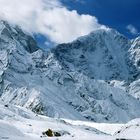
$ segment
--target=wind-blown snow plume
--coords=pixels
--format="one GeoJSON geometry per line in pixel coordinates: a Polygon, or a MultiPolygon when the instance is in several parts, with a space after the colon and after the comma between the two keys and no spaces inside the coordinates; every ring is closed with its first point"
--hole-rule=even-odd
{"type": "Polygon", "coordinates": [[[56,43],[68,42],[73,40],[80,36],[86,35],[87,34],[92,31],[100,28],[104,28],[104,26],[100,25],[98,22],[97,18],[89,15],[82,15],[78,14],[75,10],[71,11],[69,10],[61,4],[59,0],[19,0],[0,0],[0,19],[6,20],[11,23],[16,24],[20,26],[25,30],[32,33],[40,33],[50,38],[50,40],[56,43]]]}

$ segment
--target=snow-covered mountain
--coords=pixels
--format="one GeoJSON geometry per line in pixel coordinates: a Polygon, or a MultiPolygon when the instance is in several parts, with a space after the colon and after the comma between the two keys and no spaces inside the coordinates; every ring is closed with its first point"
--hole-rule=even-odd
{"type": "Polygon", "coordinates": [[[139,98],[139,72],[140,67],[139,63],[140,59],[139,55],[140,39],[130,40],[125,37],[113,29],[95,31],[88,35],[80,38],[71,43],[58,45],[47,53],[42,51],[37,45],[36,41],[31,36],[24,32],[20,28],[8,24],[7,22],[1,21],[0,24],[0,95],[1,95],[0,99],[7,104],[13,104],[31,109],[33,112],[51,117],[78,120],[84,120],[86,119],[98,122],[126,122],[132,119],[140,117],[140,101],[136,98],[139,98]]]}

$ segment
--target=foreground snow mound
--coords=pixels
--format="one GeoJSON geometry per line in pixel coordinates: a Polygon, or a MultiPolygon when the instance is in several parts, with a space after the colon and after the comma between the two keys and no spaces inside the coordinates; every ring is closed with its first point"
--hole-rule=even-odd
{"type": "MultiPolygon", "coordinates": [[[[76,126],[68,123],[62,120],[53,119],[42,116],[37,115],[30,111],[21,107],[12,105],[7,106],[7,105],[4,104],[6,103],[0,102],[0,117],[1,115],[0,122],[0,139],[20,140],[25,140],[29,139],[36,140],[47,139],[51,139],[46,135],[41,134],[46,130],[50,129],[55,130],[53,131],[58,132],[62,135],[58,137],[60,138],[58,139],[65,140],[85,140],[88,138],[89,140],[94,138],[100,140],[104,140],[102,139],[107,138],[110,140],[112,139],[112,137],[92,127],[86,126],[76,126]]],[[[52,140],[56,140],[58,138],[55,136],[51,138],[52,140]]]]}
{"type": "Polygon", "coordinates": [[[76,120],[84,120],[86,119],[98,122],[126,122],[135,118],[140,117],[140,112],[139,108],[140,104],[138,100],[128,93],[130,83],[139,78],[137,65],[132,65],[132,60],[136,61],[130,56],[133,56],[133,50],[138,47],[131,46],[134,44],[137,46],[136,41],[130,41],[112,29],[96,31],[87,36],[80,38],[72,43],[59,45],[48,53],[45,53],[37,47],[36,43],[33,38],[25,33],[17,27],[14,27],[2,21],[0,24],[0,95],[0,99],[8,104],[13,104],[28,108],[36,113],[45,115],[56,118],[64,118],[76,120]]]}
{"type": "Polygon", "coordinates": [[[50,139],[54,140],[58,139],[63,140],[94,140],[92,139],[99,140],[107,140],[128,139],[132,139],[139,140],[140,135],[139,132],[139,124],[140,120],[138,119],[132,121],[127,124],[113,124],[101,123],[97,123],[86,121],[85,121],[63,120],[50,118],[44,116],[38,115],[37,115],[31,111],[19,106],[12,105],[8,105],[3,102],[0,101],[0,117],[1,115],[0,122],[0,139],[21,140],[25,140],[29,139],[34,140],[50,139]],[[44,132],[48,130],[49,129],[53,130],[53,132],[59,132],[60,135],[55,136],[51,137],[51,138],[46,135],[44,135],[44,132]]]}
{"type": "Polygon", "coordinates": [[[116,136],[121,138],[134,139],[138,140],[140,137],[140,132],[139,134],[140,130],[140,119],[136,119],[129,122],[129,123],[125,125],[115,133],[115,137],[116,136]]]}

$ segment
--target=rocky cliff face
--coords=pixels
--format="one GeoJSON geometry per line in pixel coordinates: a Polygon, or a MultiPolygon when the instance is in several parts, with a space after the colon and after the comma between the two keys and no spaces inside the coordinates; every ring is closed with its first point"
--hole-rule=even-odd
{"type": "Polygon", "coordinates": [[[0,22],[0,95],[1,95],[0,99],[7,103],[15,104],[29,108],[33,111],[40,114],[44,114],[51,117],[57,117],[75,119],[87,119],[99,122],[124,122],[140,116],[140,101],[135,98],[139,98],[139,53],[140,39],[130,40],[112,29],[95,31],[88,35],[80,38],[71,43],[58,45],[49,52],[45,53],[37,47],[36,43],[32,37],[23,32],[20,28],[11,26],[5,22],[0,22]]]}

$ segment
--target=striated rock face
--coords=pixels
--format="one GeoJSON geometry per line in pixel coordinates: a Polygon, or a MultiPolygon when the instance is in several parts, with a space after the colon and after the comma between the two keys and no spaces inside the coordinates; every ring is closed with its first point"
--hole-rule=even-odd
{"type": "Polygon", "coordinates": [[[1,21],[0,24],[0,95],[1,95],[0,99],[7,103],[15,104],[26,107],[39,114],[44,114],[51,117],[77,119],[87,119],[99,122],[126,122],[135,118],[140,117],[140,101],[136,98],[139,98],[139,79],[140,59],[139,55],[140,39],[130,40],[126,38],[113,29],[95,31],[88,35],[80,38],[71,43],[65,44],[61,44],[52,49],[50,52],[46,53],[39,49],[33,38],[25,33],[19,27],[14,27],[5,22],[1,21]]]}

